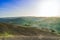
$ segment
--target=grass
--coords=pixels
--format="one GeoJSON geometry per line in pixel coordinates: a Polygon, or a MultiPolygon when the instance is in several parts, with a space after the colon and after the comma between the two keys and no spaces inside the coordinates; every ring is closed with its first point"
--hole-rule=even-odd
{"type": "Polygon", "coordinates": [[[20,36],[22,35],[22,36],[39,36],[39,35],[44,35],[44,36],[57,36],[57,34],[53,33],[54,30],[52,30],[52,32],[49,32],[50,30],[47,29],[44,29],[44,30],[43,29],[39,29],[35,27],[23,27],[23,26],[17,26],[12,24],[7,24],[7,23],[0,23],[0,36],[6,36],[6,37],[12,36],[12,37],[16,35],[20,35],[20,36]],[[45,32],[44,30],[46,30],[45,32]],[[47,30],[48,30],[48,31],[47,30]]]}

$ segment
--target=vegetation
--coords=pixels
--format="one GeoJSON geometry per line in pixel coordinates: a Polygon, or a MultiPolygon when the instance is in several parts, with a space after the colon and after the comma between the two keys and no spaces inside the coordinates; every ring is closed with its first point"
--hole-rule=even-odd
{"type": "Polygon", "coordinates": [[[59,17],[11,17],[11,18],[0,18],[0,34],[10,35],[11,34],[11,35],[16,35],[17,34],[20,35],[21,34],[21,35],[27,35],[28,36],[28,35],[40,35],[41,34],[41,32],[44,33],[44,31],[43,30],[45,30],[47,34],[48,32],[56,33],[56,32],[60,34],[60,18],[59,17]],[[43,32],[42,31],[43,31],[43,32]]]}
{"type": "Polygon", "coordinates": [[[10,24],[4,23],[0,23],[0,36],[3,35],[3,36],[14,35],[18,35],[29,36],[33,36],[46,35],[53,35],[51,36],[55,35],[57,35],[51,32],[42,30],[35,27],[28,27],[18,26],[10,24]]]}

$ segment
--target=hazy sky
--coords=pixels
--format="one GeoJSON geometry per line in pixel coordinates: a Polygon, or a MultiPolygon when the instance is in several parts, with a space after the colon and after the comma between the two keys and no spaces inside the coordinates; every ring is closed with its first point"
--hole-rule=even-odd
{"type": "Polygon", "coordinates": [[[60,9],[60,5],[58,4],[60,4],[60,0],[0,0],[0,17],[12,17],[16,16],[14,17],[19,16],[43,16],[47,17],[56,16],[60,16],[60,11],[59,13],[60,9]]]}

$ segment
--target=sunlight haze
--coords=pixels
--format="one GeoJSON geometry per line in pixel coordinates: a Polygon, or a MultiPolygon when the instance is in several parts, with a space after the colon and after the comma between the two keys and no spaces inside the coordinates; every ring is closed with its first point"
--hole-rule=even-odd
{"type": "Polygon", "coordinates": [[[0,17],[17,17],[26,16],[30,16],[43,17],[60,17],[60,6],[59,3],[60,5],[60,0],[8,0],[10,1],[6,0],[0,0],[0,17]]]}

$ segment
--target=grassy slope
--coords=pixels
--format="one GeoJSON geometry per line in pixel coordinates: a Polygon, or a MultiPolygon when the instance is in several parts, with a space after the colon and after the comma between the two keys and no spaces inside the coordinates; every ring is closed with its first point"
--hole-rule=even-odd
{"type": "Polygon", "coordinates": [[[60,33],[60,18],[58,17],[12,17],[10,18],[0,18],[0,23],[3,22],[1,23],[5,23],[17,25],[21,25],[29,27],[30,26],[31,27],[44,28],[52,29],[59,33],[60,33]]]}
{"type": "Polygon", "coordinates": [[[0,36],[1,34],[4,35],[17,35],[30,36],[37,36],[41,35],[46,36],[57,36],[57,34],[47,31],[42,30],[32,27],[25,27],[12,25],[12,24],[0,23],[0,36]]]}

